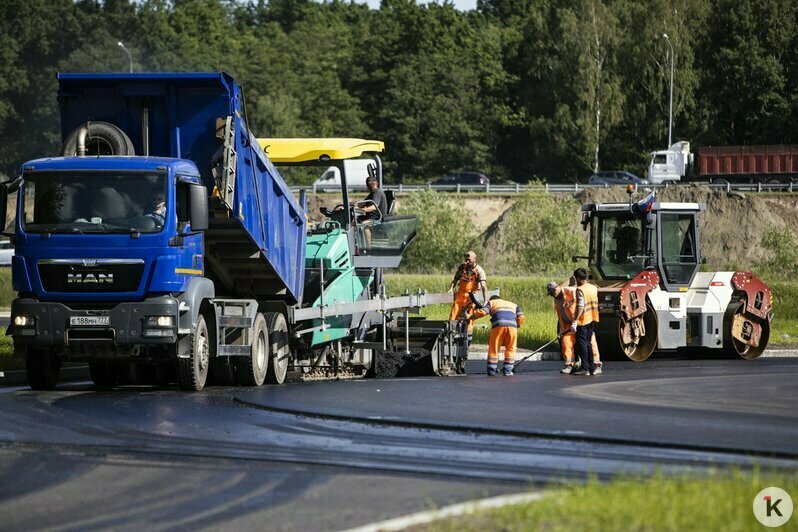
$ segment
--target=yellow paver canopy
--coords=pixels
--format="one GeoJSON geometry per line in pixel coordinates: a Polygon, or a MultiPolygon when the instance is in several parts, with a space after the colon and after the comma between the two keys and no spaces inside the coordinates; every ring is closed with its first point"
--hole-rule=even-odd
{"type": "Polygon", "coordinates": [[[384,149],[384,143],[380,141],[351,138],[263,138],[258,140],[259,145],[263,148],[270,160],[276,164],[285,163],[302,163],[318,161],[324,162],[332,160],[340,160],[358,158],[367,153],[381,153],[384,149]]]}

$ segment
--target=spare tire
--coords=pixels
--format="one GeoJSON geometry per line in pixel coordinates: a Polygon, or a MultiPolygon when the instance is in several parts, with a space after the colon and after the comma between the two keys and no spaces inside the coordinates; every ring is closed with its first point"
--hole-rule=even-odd
{"type": "Polygon", "coordinates": [[[116,126],[106,122],[98,121],[96,122],[89,122],[75,129],[66,137],[61,150],[63,156],[75,156],[77,152],[77,144],[79,133],[85,127],[89,129],[86,138],[86,155],[107,155],[130,156],[135,155],[135,150],[129,137],[120,129],[116,126]]]}

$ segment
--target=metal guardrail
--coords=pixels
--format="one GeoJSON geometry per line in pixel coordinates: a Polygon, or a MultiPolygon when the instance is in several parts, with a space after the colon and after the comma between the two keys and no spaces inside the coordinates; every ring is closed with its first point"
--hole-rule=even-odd
{"type": "MultiPolygon", "coordinates": [[[[393,191],[398,194],[412,193],[423,190],[431,190],[439,192],[502,194],[519,194],[528,192],[559,193],[576,193],[587,190],[624,187],[626,185],[596,185],[575,183],[571,184],[541,184],[523,185],[517,183],[513,184],[463,185],[428,185],[384,184],[382,189],[393,191]]],[[[714,190],[745,192],[785,192],[789,193],[798,192],[798,182],[782,183],[714,183],[689,182],[652,185],[639,185],[634,189],[661,189],[673,187],[687,187],[697,185],[703,186],[714,190]]],[[[321,192],[340,192],[339,188],[291,186],[291,190],[295,192],[304,189],[315,194],[321,192]]]]}

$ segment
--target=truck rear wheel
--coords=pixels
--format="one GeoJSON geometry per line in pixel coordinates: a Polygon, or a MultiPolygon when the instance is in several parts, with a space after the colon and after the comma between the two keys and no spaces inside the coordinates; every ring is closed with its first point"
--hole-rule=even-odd
{"type": "Polygon", "coordinates": [[[268,312],[263,314],[268,332],[270,360],[266,376],[266,380],[272,384],[282,384],[285,380],[290,360],[290,341],[287,323],[285,318],[282,314],[273,312],[268,312]]]}
{"type": "Polygon", "coordinates": [[[235,364],[239,384],[251,386],[259,386],[263,384],[266,377],[269,365],[270,345],[269,330],[266,324],[266,320],[263,314],[258,313],[254,321],[250,355],[245,357],[237,357],[235,364]]]}
{"type": "Polygon", "coordinates": [[[59,358],[51,351],[46,349],[35,349],[28,346],[25,356],[27,379],[32,390],[53,390],[58,382],[60,374],[61,362],[59,358]]]}
{"type": "Polygon", "coordinates": [[[201,391],[204,387],[207,379],[211,352],[211,343],[208,328],[204,316],[200,314],[193,332],[190,338],[190,352],[188,358],[178,358],[178,381],[179,385],[183,390],[194,391],[201,391]]]}

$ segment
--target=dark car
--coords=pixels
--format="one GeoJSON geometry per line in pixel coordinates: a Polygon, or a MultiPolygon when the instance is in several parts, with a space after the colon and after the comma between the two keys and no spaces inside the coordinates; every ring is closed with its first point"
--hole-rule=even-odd
{"type": "Polygon", "coordinates": [[[588,181],[589,184],[604,185],[644,185],[649,184],[647,180],[638,177],[630,172],[622,171],[602,171],[592,174],[588,181]]]}
{"type": "Polygon", "coordinates": [[[459,185],[466,186],[484,186],[488,185],[490,181],[488,177],[481,173],[470,171],[464,171],[447,175],[429,182],[430,185],[444,186],[446,185],[455,186],[459,185]]]}

